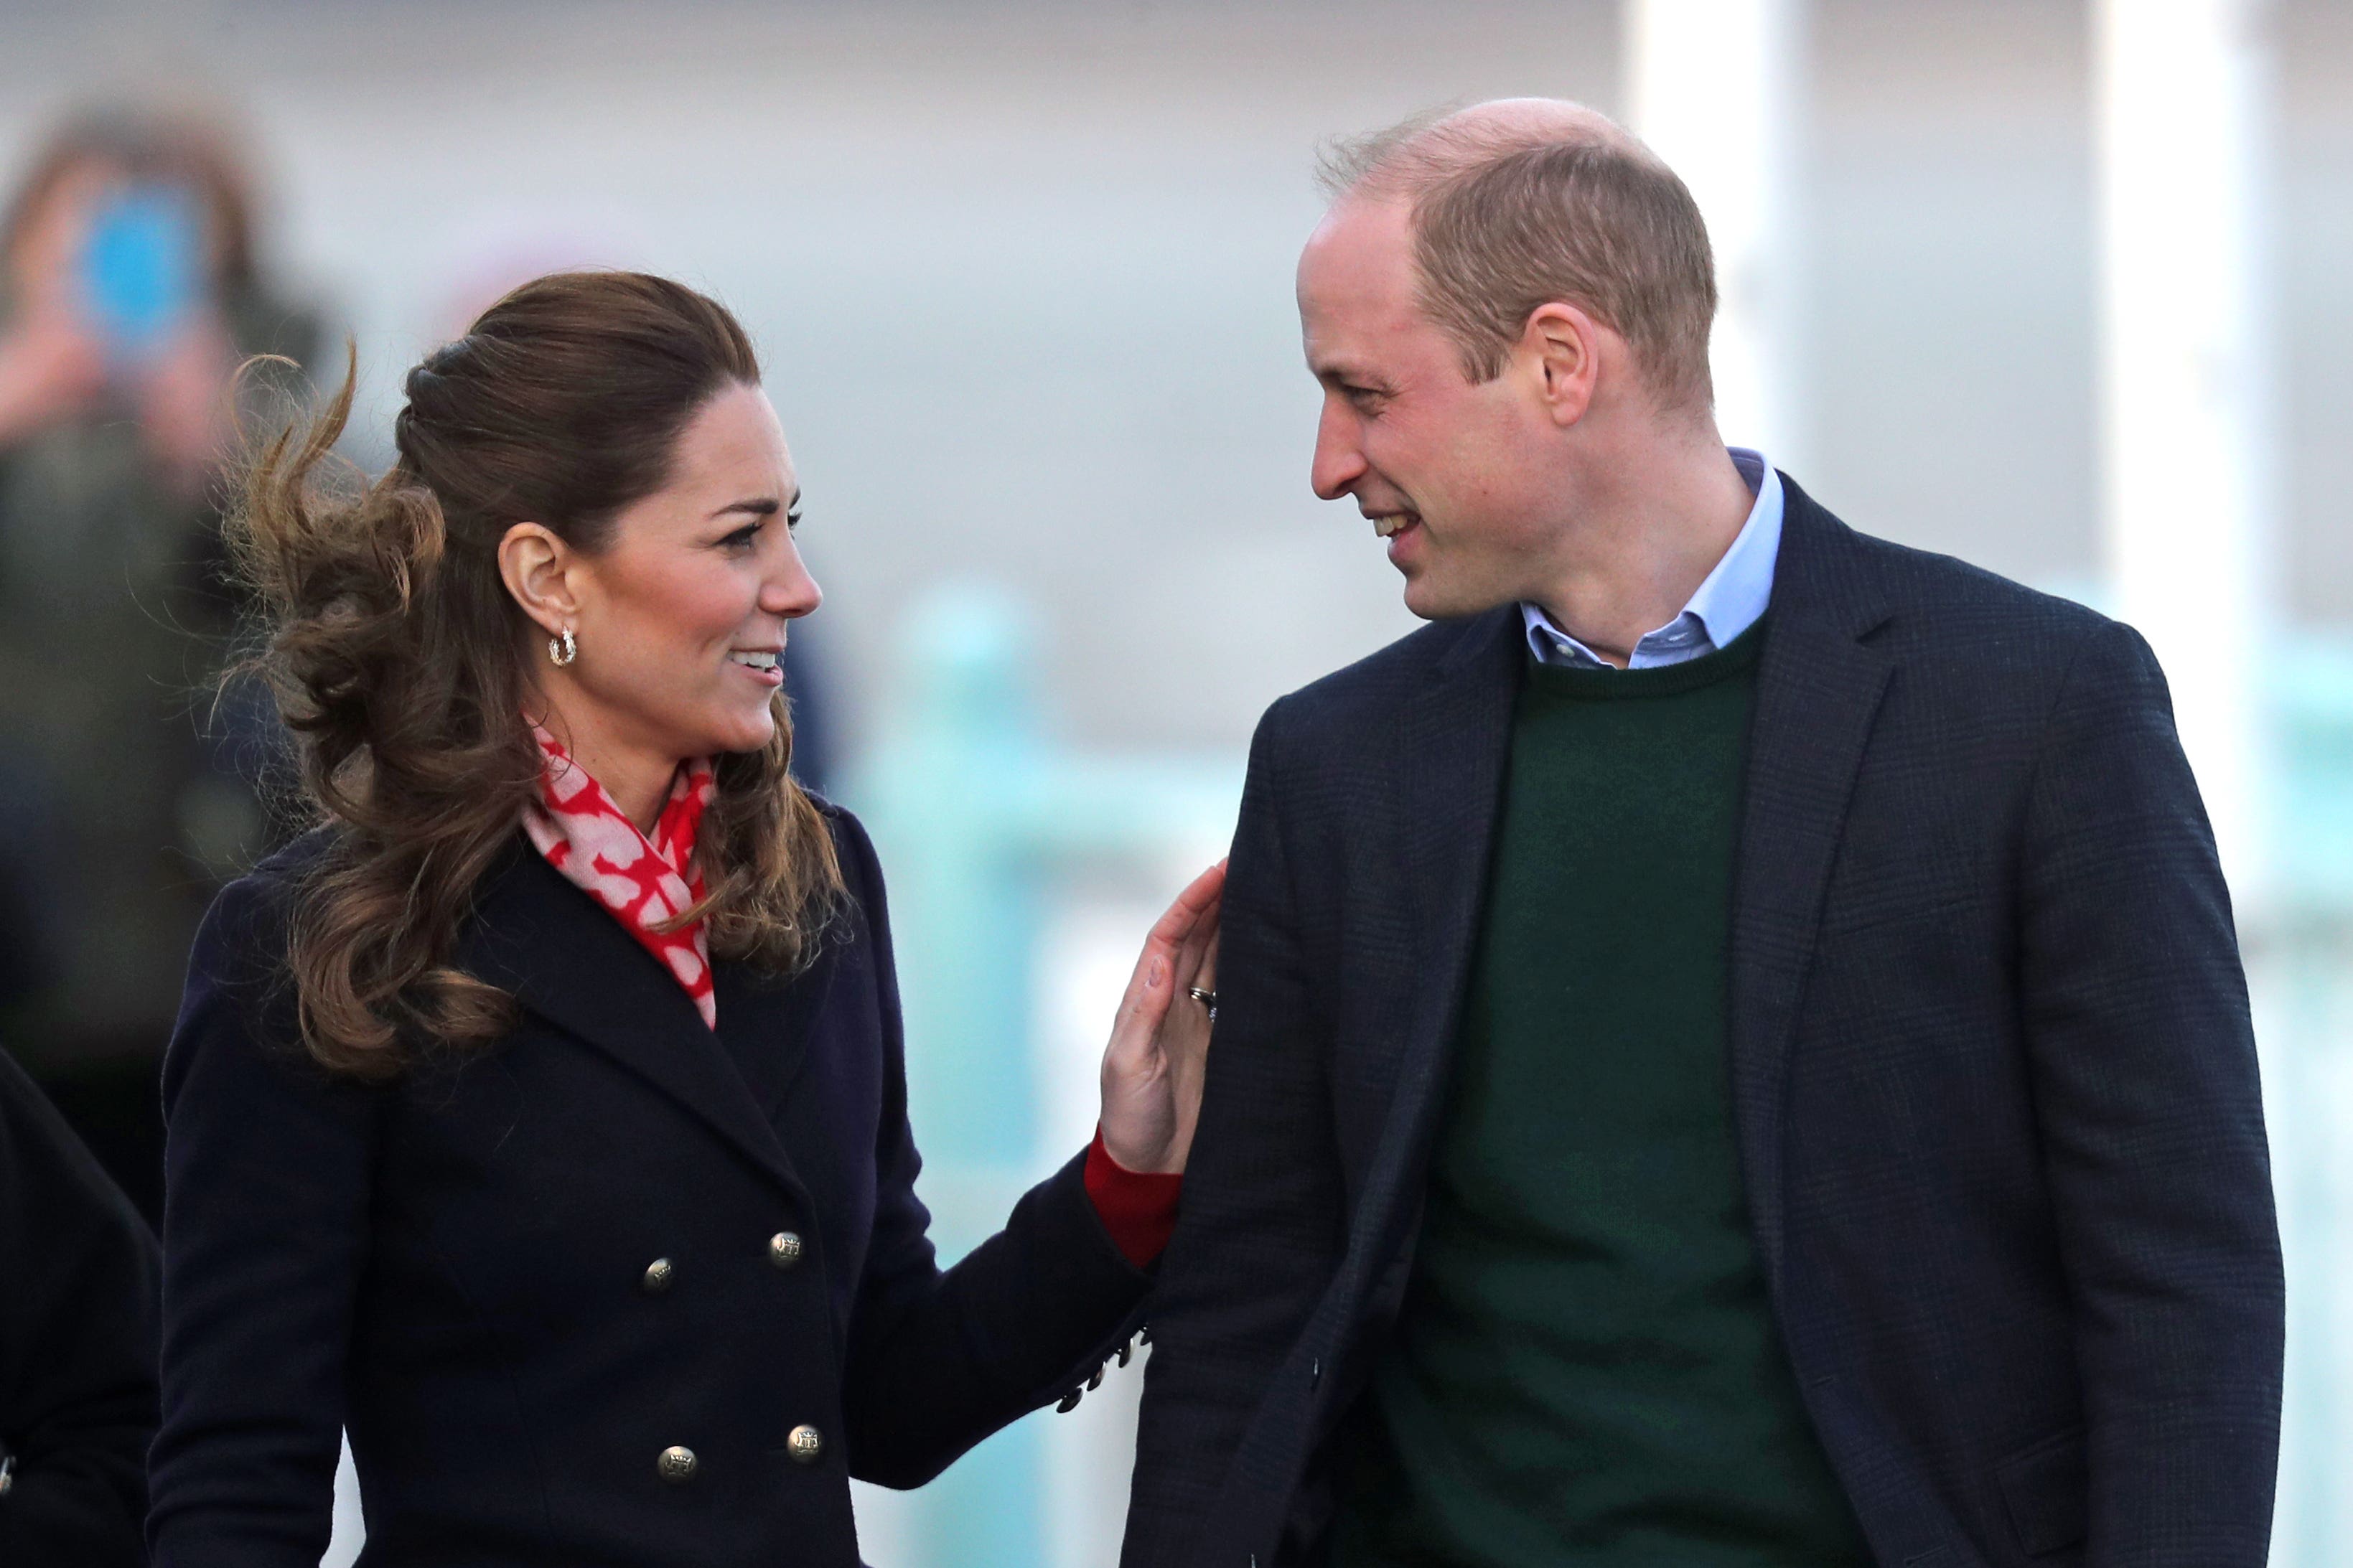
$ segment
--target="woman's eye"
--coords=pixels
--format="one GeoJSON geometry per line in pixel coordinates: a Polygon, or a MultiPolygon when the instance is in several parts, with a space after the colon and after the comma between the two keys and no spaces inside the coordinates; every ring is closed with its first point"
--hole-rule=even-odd
{"type": "Polygon", "coordinates": [[[762,525],[754,521],[725,535],[721,542],[723,547],[732,549],[748,548],[756,541],[762,525]]]}
{"type": "Polygon", "coordinates": [[[786,513],[786,521],[788,531],[797,531],[803,519],[803,514],[797,510],[786,513]]]}

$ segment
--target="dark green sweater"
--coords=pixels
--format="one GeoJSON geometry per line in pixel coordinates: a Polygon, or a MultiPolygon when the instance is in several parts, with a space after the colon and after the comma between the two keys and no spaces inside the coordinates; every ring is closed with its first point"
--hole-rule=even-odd
{"type": "Polygon", "coordinates": [[[1837,1568],[1870,1561],[1804,1412],[1772,1319],[1748,1229],[1730,1100],[1726,1027],[1731,881],[1760,626],[1722,651],[1677,666],[1633,672],[1530,666],[1516,715],[1508,780],[1473,976],[1454,1054],[1449,1107],[1434,1149],[1426,1215],[1403,1314],[1362,1406],[1333,1546],[1336,1568],[1407,1564],[1837,1568]]]}

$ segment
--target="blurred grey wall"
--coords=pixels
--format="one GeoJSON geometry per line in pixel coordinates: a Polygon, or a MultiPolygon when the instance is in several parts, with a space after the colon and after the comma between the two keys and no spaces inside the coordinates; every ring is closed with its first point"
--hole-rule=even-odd
{"type": "MultiPolygon", "coordinates": [[[[754,327],[807,490],[807,550],[829,595],[822,630],[853,721],[867,709],[912,596],[951,575],[996,579],[1035,608],[1050,703],[1078,740],[1237,745],[1271,698],[1410,628],[1389,570],[1354,507],[1317,503],[1305,488],[1316,396],[1299,364],[1290,271],[1318,209],[1307,174],[1315,142],[1437,102],[1512,93],[1559,93],[1618,106],[1617,6],[1609,0],[1299,3],[557,4],[522,0],[0,0],[0,170],[16,165],[58,108],[104,89],[216,97],[244,113],[276,184],[275,226],[290,271],[354,324],[366,380],[363,433],[380,453],[402,367],[519,272],[575,260],[651,266],[712,288],[754,327]]],[[[1857,525],[2045,584],[2083,584],[2097,571],[2087,24],[2070,0],[1823,0],[1812,18],[1808,160],[1810,489],[1857,525]]],[[[2287,578],[2301,616],[2353,620],[2353,5],[2295,0],[2279,8],[2284,68],[2278,251],[2292,508],[2287,578]]]]}

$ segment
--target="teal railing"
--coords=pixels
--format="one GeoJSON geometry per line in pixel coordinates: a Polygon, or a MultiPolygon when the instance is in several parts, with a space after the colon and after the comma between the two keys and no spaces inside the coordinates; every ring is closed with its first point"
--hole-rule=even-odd
{"type": "MultiPolygon", "coordinates": [[[[1032,665],[1022,618],[1008,602],[979,589],[959,589],[923,601],[906,620],[895,689],[867,764],[843,794],[869,827],[885,870],[906,1026],[911,1113],[926,1163],[921,1184],[943,1259],[956,1258],[999,1227],[1019,1193],[1073,1150],[1042,1150],[1039,1138],[1037,961],[1044,907],[1058,879],[1077,867],[1126,859],[1159,868],[1179,845],[1219,846],[1230,837],[1243,771],[1240,756],[1077,754],[1054,743],[1041,723],[1029,677],[1032,665]]],[[[896,1510],[909,1563],[881,1563],[879,1568],[1044,1568],[1054,1561],[1042,1436],[1035,1417],[993,1437],[896,1510]]]]}
{"type": "Polygon", "coordinates": [[[2272,1556],[2278,1568],[2346,1568],[2353,1563],[2353,1162],[2345,1158],[2353,1121],[2353,637],[2308,636],[2293,639],[2277,663],[2273,708],[2276,760],[2273,785],[2275,887],[2271,907],[2246,911],[2242,931],[2265,1078],[2265,1096],[2288,1284],[2288,1345],[2279,1505],[2272,1556]]]}

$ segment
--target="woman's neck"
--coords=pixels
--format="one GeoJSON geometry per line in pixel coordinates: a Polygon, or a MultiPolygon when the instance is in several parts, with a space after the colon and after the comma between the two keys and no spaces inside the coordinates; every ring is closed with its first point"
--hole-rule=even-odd
{"type": "Polygon", "coordinates": [[[557,703],[550,702],[544,723],[575,763],[595,779],[616,805],[643,834],[652,834],[682,761],[643,747],[634,747],[601,732],[596,726],[571,721],[557,703]]]}
{"type": "Polygon", "coordinates": [[[676,759],[653,760],[614,753],[598,754],[575,754],[575,760],[597,781],[616,805],[643,834],[651,835],[669,795],[680,764],[676,759]]]}

